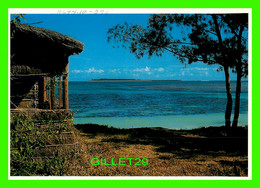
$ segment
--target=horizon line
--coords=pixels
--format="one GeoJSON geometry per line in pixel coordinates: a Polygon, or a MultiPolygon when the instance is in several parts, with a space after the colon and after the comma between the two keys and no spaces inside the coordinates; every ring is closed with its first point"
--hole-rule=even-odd
{"type": "MultiPolygon", "coordinates": [[[[225,80],[187,80],[171,79],[123,79],[119,78],[121,79],[115,78],[116,79],[112,78],[110,79],[106,78],[100,78],[102,79],[97,79],[81,80],[68,80],[74,82],[79,82],[94,81],[224,81],[225,83],[225,80]]],[[[248,79],[244,80],[240,80],[243,82],[248,82],[248,79]]],[[[232,82],[237,81],[235,80],[229,80],[232,82]]]]}

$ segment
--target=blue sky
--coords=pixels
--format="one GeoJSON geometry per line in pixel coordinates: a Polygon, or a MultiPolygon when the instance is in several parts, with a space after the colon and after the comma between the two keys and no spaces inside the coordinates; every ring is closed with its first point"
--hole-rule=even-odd
{"type": "MultiPolygon", "coordinates": [[[[133,79],[171,80],[224,80],[224,73],[215,71],[220,66],[214,65],[210,66],[202,63],[196,63],[186,66],[178,61],[173,55],[166,53],[161,57],[153,57],[149,59],[146,57],[138,59],[126,49],[120,48],[113,48],[111,43],[107,43],[107,33],[108,29],[118,24],[122,24],[126,22],[130,24],[137,24],[146,25],[148,20],[149,15],[145,14],[105,14],[101,15],[93,14],[76,15],[68,14],[44,14],[40,15],[36,14],[27,14],[26,16],[27,23],[42,22],[42,23],[34,25],[35,26],[53,30],[69,36],[84,43],[84,51],[78,55],[70,56],[69,61],[69,81],[83,81],[102,78],[133,79]]],[[[235,80],[237,76],[231,72],[231,80],[235,80]]]]}

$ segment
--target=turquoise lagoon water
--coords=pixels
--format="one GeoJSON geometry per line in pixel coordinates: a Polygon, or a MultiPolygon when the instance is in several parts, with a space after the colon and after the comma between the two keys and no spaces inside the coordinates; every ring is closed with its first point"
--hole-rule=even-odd
{"type": "MultiPolygon", "coordinates": [[[[91,81],[87,82],[69,82],[69,90],[70,108],[75,112],[74,119],[75,124],[93,123],[107,125],[122,128],[145,127],[162,127],[179,129],[182,128],[191,128],[213,126],[219,126],[224,125],[224,117],[226,101],[225,85],[225,81],[91,81]]],[[[248,124],[248,86],[247,82],[242,82],[241,104],[240,113],[239,125],[244,126],[248,124]]],[[[235,82],[231,82],[233,97],[235,96],[235,82]]]]}

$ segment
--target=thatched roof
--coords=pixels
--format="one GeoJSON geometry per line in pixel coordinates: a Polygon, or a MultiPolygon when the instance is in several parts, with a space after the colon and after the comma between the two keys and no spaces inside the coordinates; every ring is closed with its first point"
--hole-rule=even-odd
{"type": "Polygon", "coordinates": [[[11,76],[15,76],[21,74],[38,74],[42,73],[40,69],[36,69],[36,68],[25,65],[12,65],[11,68],[11,76]]]}
{"type": "Polygon", "coordinates": [[[84,44],[83,43],[65,35],[61,34],[57,32],[42,28],[26,25],[28,24],[24,24],[14,23],[12,21],[11,26],[11,30],[14,34],[15,36],[19,36],[25,39],[25,38],[34,39],[38,41],[40,41],[44,43],[49,43],[59,47],[67,51],[71,54],[75,54],[74,53],[78,54],[83,51],[84,44]]]}

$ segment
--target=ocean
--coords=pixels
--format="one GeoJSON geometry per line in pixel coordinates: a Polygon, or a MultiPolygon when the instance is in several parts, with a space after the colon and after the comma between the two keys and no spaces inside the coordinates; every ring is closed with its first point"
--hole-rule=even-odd
{"type": "MultiPolygon", "coordinates": [[[[69,102],[70,108],[75,112],[74,119],[74,124],[79,124],[92,123],[106,125],[121,128],[152,127],[161,127],[179,129],[187,129],[212,126],[220,126],[224,125],[224,119],[226,103],[225,81],[87,81],[85,82],[69,82],[69,102]]],[[[244,81],[242,84],[241,101],[239,125],[244,126],[248,124],[248,83],[244,81]]],[[[232,92],[234,102],[236,82],[231,82],[232,92]]]]}

